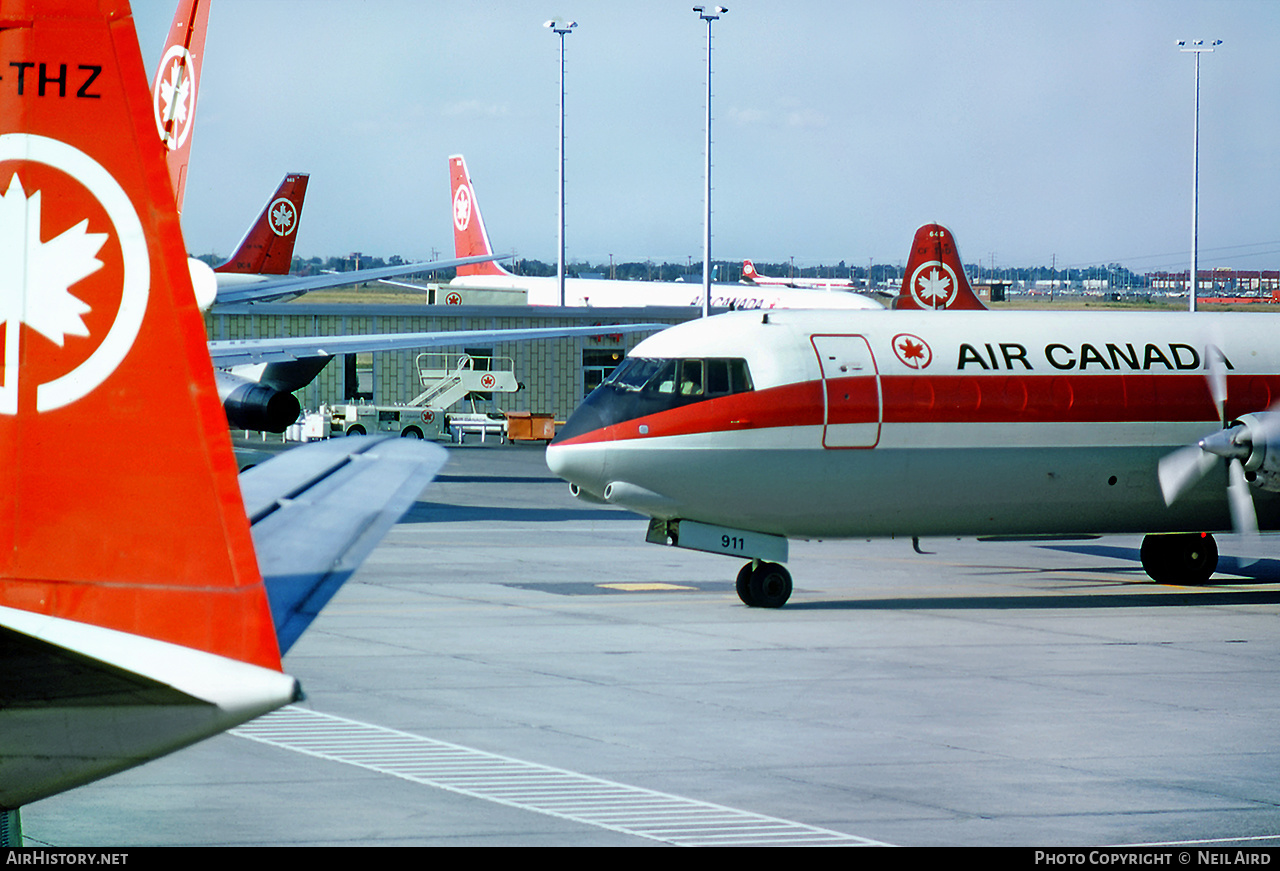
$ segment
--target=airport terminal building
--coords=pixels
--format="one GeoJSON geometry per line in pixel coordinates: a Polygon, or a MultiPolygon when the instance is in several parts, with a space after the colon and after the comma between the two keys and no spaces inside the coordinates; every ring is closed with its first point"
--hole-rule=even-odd
{"type": "MultiPolygon", "coordinates": [[[[677,324],[697,317],[701,312],[693,307],[599,308],[532,307],[524,305],[330,304],[308,302],[305,297],[295,302],[218,306],[205,316],[209,339],[219,340],[336,335],[514,329],[640,323],[677,324]]],[[[476,358],[509,358],[522,389],[515,393],[495,393],[477,401],[477,411],[526,411],[553,415],[564,421],[580,402],[647,333],[611,334],[604,332],[600,336],[490,343],[461,342],[456,348],[433,348],[432,352],[464,353],[476,358]]],[[[356,400],[366,400],[381,406],[407,404],[422,393],[418,350],[341,355],[333,360],[311,384],[296,393],[304,410],[356,400]]]]}

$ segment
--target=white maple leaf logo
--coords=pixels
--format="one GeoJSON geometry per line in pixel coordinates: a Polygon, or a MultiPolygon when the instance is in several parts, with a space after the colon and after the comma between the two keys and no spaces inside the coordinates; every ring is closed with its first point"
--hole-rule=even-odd
{"type": "Polygon", "coordinates": [[[293,213],[291,209],[287,208],[286,204],[280,203],[272,213],[271,218],[274,225],[282,235],[293,223],[293,213]]]}
{"type": "MultiPolygon", "coordinates": [[[[163,113],[166,123],[175,122],[180,125],[186,122],[188,116],[191,79],[186,74],[186,65],[181,58],[176,58],[170,68],[169,79],[162,84],[160,96],[164,103],[163,113]]],[[[171,130],[170,137],[175,134],[171,130]]]]}
{"type": "Polygon", "coordinates": [[[458,230],[466,230],[469,225],[472,207],[471,202],[471,197],[468,187],[459,187],[454,199],[454,223],[458,230]]]}
{"type": "Polygon", "coordinates": [[[8,190],[0,197],[0,321],[9,324],[7,342],[17,340],[13,330],[22,322],[61,347],[67,335],[86,337],[90,334],[81,317],[91,308],[70,292],[70,287],[104,266],[96,256],[107,238],[106,233],[87,233],[87,218],[46,242],[41,242],[41,192],[37,191],[28,198],[16,173],[11,179],[8,190]]]}
{"type": "Polygon", "coordinates": [[[937,305],[945,302],[950,295],[950,289],[952,282],[950,278],[942,274],[935,268],[925,275],[920,276],[917,280],[917,287],[921,298],[937,305]]]}

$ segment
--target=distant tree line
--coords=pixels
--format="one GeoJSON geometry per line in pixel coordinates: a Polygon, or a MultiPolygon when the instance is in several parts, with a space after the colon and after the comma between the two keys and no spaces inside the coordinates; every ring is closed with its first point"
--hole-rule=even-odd
{"type": "MultiPolygon", "coordinates": [[[[965,268],[971,280],[999,280],[1027,284],[1053,280],[1073,282],[1108,280],[1111,287],[1146,287],[1147,278],[1115,263],[1104,265],[1052,269],[1048,266],[991,268],[980,264],[967,264],[965,268]]],[[[616,263],[591,263],[587,261],[571,261],[566,264],[566,274],[572,277],[586,275],[612,277],[620,280],[701,282],[702,262],[689,260],[685,264],[647,260],[616,263]]],[[[759,274],[775,277],[791,277],[850,279],[875,286],[899,284],[903,277],[903,265],[881,264],[850,266],[843,260],[836,264],[798,268],[789,263],[754,262],[759,274]]],[[[398,255],[384,258],[361,255],[357,261],[354,257],[294,258],[291,272],[302,275],[398,265],[408,261],[398,255]]],[[[506,268],[519,275],[550,277],[556,275],[556,263],[524,258],[504,262],[506,268]]],[[[721,282],[738,282],[742,275],[742,260],[724,261],[713,261],[713,280],[721,282]]],[[[227,258],[214,254],[204,254],[197,258],[212,266],[220,265],[227,258]]],[[[446,281],[457,275],[455,269],[441,269],[432,273],[437,280],[446,281]]]]}

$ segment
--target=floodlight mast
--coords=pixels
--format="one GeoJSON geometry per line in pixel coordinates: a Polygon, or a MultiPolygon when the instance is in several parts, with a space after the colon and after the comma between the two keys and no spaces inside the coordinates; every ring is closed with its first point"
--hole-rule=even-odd
{"type": "Polygon", "coordinates": [[[566,304],[565,281],[565,185],[564,177],[565,165],[565,48],[564,37],[578,26],[576,21],[562,21],[554,19],[544,22],[544,26],[558,35],[560,39],[560,107],[559,166],[558,180],[559,186],[558,213],[558,262],[557,277],[559,305],[563,308],[566,304]]]}
{"type": "Polygon", "coordinates": [[[709,317],[710,301],[711,267],[711,135],[712,112],[711,106],[712,90],[711,79],[712,23],[728,11],[727,7],[715,6],[709,11],[703,6],[691,7],[707,25],[706,50],[706,130],[704,175],[705,181],[704,204],[703,290],[702,317],[709,317]]]}
{"type": "Polygon", "coordinates": [[[1197,311],[1198,277],[1198,149],[1200,92],[1199,83],[1200,53],[1213,52],[1215,47],[1222,44],[1222,40],[1216,40],[1208,45],[1204,45],[1204,40],[1196,40],[1189,43],[1185,40],[1181,40],[1177,43],[1183,53],[1193,53],[1195,60],[1195,99],[1193,149],[1192,230],[1189,284],[1189,312],[1197,311]]]}

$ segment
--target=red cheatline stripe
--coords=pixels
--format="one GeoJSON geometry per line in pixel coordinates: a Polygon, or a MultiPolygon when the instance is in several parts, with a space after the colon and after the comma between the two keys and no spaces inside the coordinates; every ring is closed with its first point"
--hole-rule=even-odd
{"type": "MultiPolygon", "coordinates": [[[[1204,376],[1200,372],[1159,374],[951,375],[881,376],[883,423],[1097,423],[1217,421],[1217,412],[1204,376]]],[[[570,445],[629,439],[792,426],[822,426],[824,381],[808,381],[710,400],[653,414],[574,437],[557,444],[570,445]],[[648,433],[640,435],[639,426],[648,426],[648,433]]],[[[879,409],[874,388],[875,376],[826,381],[825,388],[831,403],[830,424],[876,421],[879,409]]],[[[1228,376],[1227,418],[1265,410],[1280,393],[1280,376],[1239,374],[1228,376]]]]}

